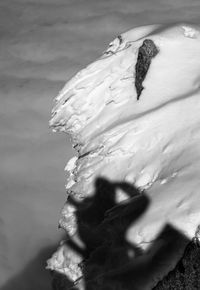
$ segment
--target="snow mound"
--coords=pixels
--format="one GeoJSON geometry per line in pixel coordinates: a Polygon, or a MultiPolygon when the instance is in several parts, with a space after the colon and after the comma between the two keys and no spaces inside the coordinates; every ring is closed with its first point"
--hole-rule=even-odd
{"type": "MultiPolygon", "coordinates": [[[[68,195],[80,203],[87,199],[91,199],[95,193],[95,183],[98,178],[103,178],[112,183],[127,183],[134,187],[148,198],[149,204],[144,213],[125,232],[126,242],[136,245],[146,252],[166,225],[170,225],[186,237],[192,240],[200,222],[200,149],[199,145],[200,139],[200,39],[198,26],[187,24],[177,24],[169,26],[155,25],[139,27],[122,34],[109,44],[108,48],[98,60],[79,72],[66,84],[57,97],[50,124],[54,131],[61,131],[70,134],[77,156],[68,162],[66,169],[68,177],[66,186],[68,195]],[[157,52],[149,59],[152,47],[144,46],[146,41],[153,45],[157,52]],[[138,80],[142,89],[139,97],[137,92],[138,80]]],[[[77,228],[76,209],[67,201],[61,215],[60,225],[67,231],[69,236],[76,236],[77,228]]],[[[116,195],[115,201],[118,206],[130,199],[130,195],[125,194],[122,186],[116,195]]]]}

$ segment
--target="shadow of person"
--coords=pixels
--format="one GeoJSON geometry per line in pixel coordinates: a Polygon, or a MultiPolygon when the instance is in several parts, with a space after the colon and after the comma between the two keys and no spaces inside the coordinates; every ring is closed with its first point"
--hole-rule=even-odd
{"type": "MultiPolygon", "coordinates": [[[[142,195],[135,187],[125,182],[111,182],[103,178],[97,178],[95,182],[95,191],[93,196],[87,197],[81,202],[77,202],[72,196],[68,198],[68,203],[74,206],[76,210],[76,216],[78,231],[78,235],[81,241],[84,245],[84,249],[79,247],[73,238],[67,240],[66,243],[71,248],[83,256],[82,268],[86,290],[89,286],[88,281],[104,273],[104,271],[110,271],[113,258],[119,256],[119,250],[120,252],[120,262],[123,258],[124,264],[129,258],[126,253],[129,249],[134,249],[134,253],[138,255],[142,251],[137,247],[129,244],[124,237],[126,231],[132,222],[134,222],[146,209],[148,207],[149,201],[146,195],[142,195]],[[122,190],[126,197],[126,199],[119,204],[117,201],[117,191],[118,189],[122,190]],[[118,254],[116,255],[115,250],[118,254]]],[[[55,274],[55,278],[53,283],[58,285],[55,280],[62,280],[62,285],[65,278],[60,274],[55,274]]],[[[59,287],[53,289],[69,289],[66,285],[64,288],[59,287]]],[[[73,289],[77,289],[74,285],[73,289]]]]}
{"type": "Polygon", "coordinates": [[[53,279],[52,283],[48,272],[45,268],[47,259],[53,254],[57,245],[47,247],[40,251],[36,257],[26,266],[22,272],[11,279],[0,290],[31,290],[36,289],[49,290],[52,286],[54,290],[66,290],[70,289],[77,290],[146,290],[153,289],[157,290],[176,289],[200,289],[200,279],[198,279],[198,269],[200,269],[200,244],[191,242],[181,233],[170,225],[166,225],[161,232],[144,252],[138,245],[126,241],[126,233],[129,228],[134,226],[136,222],[145,212],[150,204],[150,201],[145,192],[141,192],[132,185],[125,182],[111,182],[102,178],[98,178],[95,183],[95,190],[94,195],[86,198],[82,201],[78,202],[71,196],[68,201],[76,208],[76,214],[78,231],[78,235],[84,246],[82,248],[72,237],[65,242],[78,253],[82,255],[83,261],[80,265],[82,269],[83,278],[73,283],[67,276],[52,270],[51,272],[53,279]],[[124,193],[126,197],[123,201],[119,202],[118,197],[118,192],[119,188],[124,193]],[[174,272],[169,272],[175,268],[174,272]],[[163,277],[168,273],[168,277],[163,277]]]}
{"type": "MultiPolygon", "coordinates": [[[[78,227],[78,231],[80,238],[83,242],[85,246],[85,250],[84,255],[86,259],[90,256],[91,252],[92,252],[103,243],[104,244],[107,238],[109,241],[108,224],[104,226],[105,221],[109,220],[111,225],[112,221],[112,217],[115,221],[113,214],[118,216],[122,213],[123,209],[126,211],[126,216],[128,217],[127,213],[130,209],[131,205],[131,198],[139,197],[137,210],[136,208],[133,214],[132,212],[130,220],[124,219],[125,224],[120,228],[122,240],[124,240],[123,236],[128,226],[128,224],[135,220],[139,216],[140,216],[147,206],[148,204],[148,199],[145,195],[141,196],[140,192],[134,187],[127,183],[114,183],[102,178],[98,178],[95,183],[95,192],[93,196],[85,198],[83,202],[76,202],[72,197],[67,201],[76,207],[76,214],[78,227]],[[128,202],[124,202],[118,206],[116,199],[116,189],[121,189],[127,194],[128,202]],[[120,210],[120,214],[118,213],[120,210]]],[[[119,235],[119,229],[116,230],[118,237],[119,235]]]]}
{"type": "Polygon", "coordinates": [[[160,279],[173,268],[178,260],[183,254],[185,247],[189,242],[187,238],[171,226],[167,224],[160,234],[146,251],[131,243],[126,240],[126,233],[130,226],[134,228],[134,223],[144,214],[151,202],[145,192],[141,192],[132,185],[125,182],[111,182],[103,178],[98,178],[95,183],[95,191],[93,196],[85,198],[82,202],[78,202],[71,196],[68,201],[76,208],[76,214],[78,231],[78,235],[84,247],[80,248],[73,238],[65,242],[83,256],[82,269],[84,284],[84,288],[81,288],[79,281],[73,286],[67,286],[63,281],[62,286],[54,287],[55,290],[81,289],[90,290],[139,290],[152,289],[160,279]],[[117,200],[117,189],[123,190],[127,198],[119,203],[117,200]]]}

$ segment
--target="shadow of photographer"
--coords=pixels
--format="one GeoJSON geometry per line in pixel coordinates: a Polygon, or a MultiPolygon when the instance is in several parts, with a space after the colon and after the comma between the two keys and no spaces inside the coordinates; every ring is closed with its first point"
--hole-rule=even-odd
{"type": "Polygon", "coordinates": [[[83,279],[74,284],[68,280],[66,276],[58,273],[54,273],[54,290],[71,289],[99,290],[112,289],[141,290],[152,289],[159,280],[163,278],[164,274],[168,273],[172,267],[176,265],[178,257],[180,258],[183,253],[185,248],[189,241],[184,235],[169,225],[167,225],[149,248],[145,252],[136,245],[129,243],[126,239],[126,232],[145,212],[150,204],[149,197],[143,192],[141,192],[132,185],[125,182],[111,182],[103,178],[98,178],[95,183],[95,192],[93,196],[85,198],[82,202],[78,202],[72,197],[68,198],[68,203],[73,205],[76,209],[76,214],[78,229],[78,236],[84,245],[84,249],[79,247],[73,239],[69,239],[65,242],[72,248],[83,256],[83,261],[81,265],[83,275],[83,279]],[[127,199],[121,202],[117,202],[117,189],[122,190],[126,195],[127,199]],[[62,280],[62,288],[59,282],[62,280]]]}

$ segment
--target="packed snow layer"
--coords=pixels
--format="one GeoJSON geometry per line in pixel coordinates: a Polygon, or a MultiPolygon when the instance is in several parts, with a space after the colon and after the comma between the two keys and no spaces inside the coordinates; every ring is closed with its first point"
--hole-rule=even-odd
{"type": "MultiPolygon", "coordinates": [[[[77,152],[77,156],[70,160],[66,167],[68,177],[66,186],[68,194],[80,201],[94,195],[94,187],[96,178],[101,177],[113,182],[128,182],[146,194],[150,201],[150,205],[134,225],[130,226],[126,232],[127,241],[146,250],[156,238],[165,226],[169,224],[190,239],[194,236],[197,228],[200,223],[200,197],[199,193],[200,181],[200,151],[199,147],[200,137],[200,43],[200,28],[194,25],[180,24],[171,26],[153,25],[140,27],[129,31],[117,37],[108,47],[102,57],[75,75],[65,86],[56,99],[56,105],[52,113],[50,124],[54,131],[63,131],[71,135],[73,146],[77,152]],[[158,54],[153,58],[143,83],[144,88],[138,101],[135,85],[135,70],[139,49],[147,38],[152,40],[158,50],[158,54]]],[[[62,212],[60,224],[71,236],[76,234],[76,209],[67,203],[62,212]]],[[[115,201],[119,203],[128,197],[122,195],[115,201]]],[[[56,269],[55,265],[49,267],[56,269]]]]}

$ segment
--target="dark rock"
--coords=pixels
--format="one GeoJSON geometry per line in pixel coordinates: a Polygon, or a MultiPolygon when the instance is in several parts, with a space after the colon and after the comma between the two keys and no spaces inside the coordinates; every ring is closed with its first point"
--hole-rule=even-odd
{"type": "Polygon", "coordinates": [[[198,241],[194,240],[188,244],[184,253],[183,257],[178,263],[174,270],[170,272],[167,276],[154,287],[153,290],[195,290],[200,289],[200,244],[198,241]]]}
{"type": "Polygon", "coordinates": [[[150,66],[152,58],[156,56],[158,52],[158,50],[154,43],[151,39],[145,39],[141,47],[139,49],[137,61],[135,69],[136,71],[135,81],[135,85],[137,93],[137,99],[138,101],[141,94],[141,93],[144,88],[142,84],[145,78],[150,66]]]}

